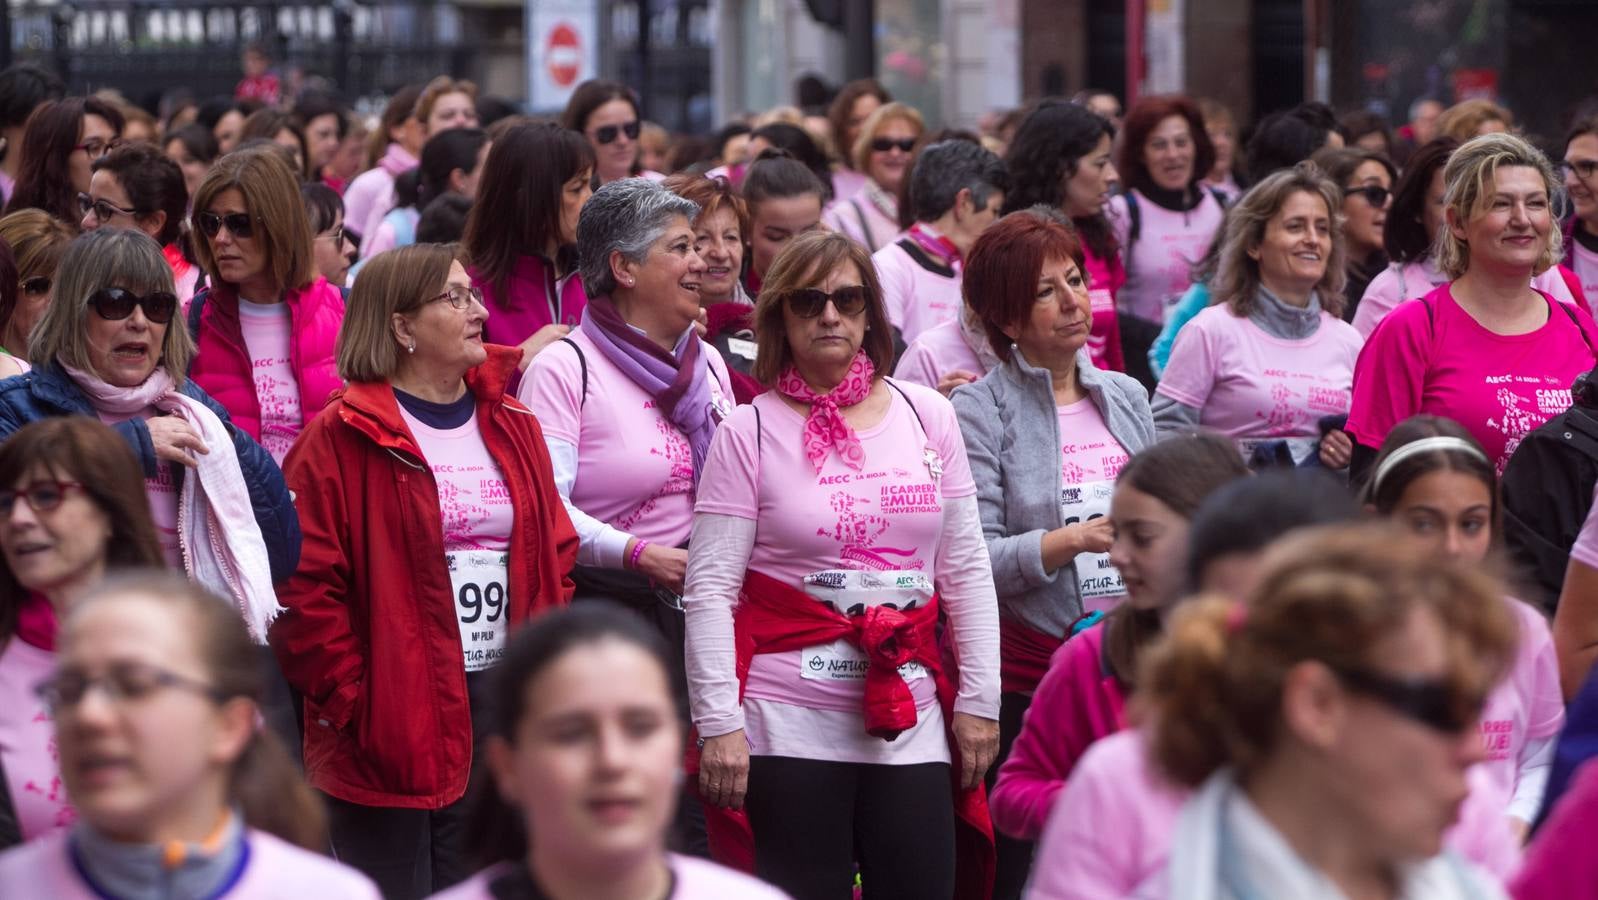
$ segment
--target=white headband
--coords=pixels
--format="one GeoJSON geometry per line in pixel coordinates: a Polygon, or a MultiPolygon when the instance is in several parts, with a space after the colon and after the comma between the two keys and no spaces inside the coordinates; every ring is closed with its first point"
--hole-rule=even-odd
{"type": "Polygon", "coordinates": [[[1372,494],[1379,490],[1383,480],[1397,464],[1413,456],[1430,451],[1459,451],[1477,458],[1486,463],[1491,463],[1482,451],[1465,439],[1451,436],[1433,436],[1420,439],[1404,445],[1392,451],[1376,470],[1372,480],[1372,494]]]}

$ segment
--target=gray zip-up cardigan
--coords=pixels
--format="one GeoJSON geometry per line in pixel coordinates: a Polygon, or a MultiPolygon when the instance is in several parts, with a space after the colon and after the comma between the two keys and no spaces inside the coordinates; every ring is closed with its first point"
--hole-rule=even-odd
{"type": "MultiPolygon", "coordinates": [[[[1018,348],[1012,347],[1011,357],[980,380],[960,387],[951,396],[965,441],[1001,612],[1040,632],[1062,638],[1083,612],[1074,563],[1049,572],[1043,567],[1041,541],[1045,532],[1062,527],[1061,438],[1050,371],[1026,363],[1018,348]]],[[[1155,433],[1147,392],[1133,377],[1094,368],[1085,349],[1077,354],[1078,379],[1112,434],[1129,454],[1154,444],[1155,433]]]]}

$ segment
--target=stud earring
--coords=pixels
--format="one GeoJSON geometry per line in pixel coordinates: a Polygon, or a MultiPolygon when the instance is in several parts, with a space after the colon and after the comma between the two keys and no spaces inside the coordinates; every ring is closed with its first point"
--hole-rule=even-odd
{"type": "Polygon", "coordinates": [[[408,346],[408,353],[414,354],[416,348],[416,344],[413,340],[408,346]]]}

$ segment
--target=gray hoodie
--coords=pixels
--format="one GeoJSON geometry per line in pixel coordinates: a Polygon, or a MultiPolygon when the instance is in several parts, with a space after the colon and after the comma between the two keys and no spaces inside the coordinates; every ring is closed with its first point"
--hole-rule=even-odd
{"type": "MultiPolygon", "coordinates": [[[[1046,572],[1042,559],[1041,543],[1044,533],[1064,526],[1061,504],[1061,440],[1051,372],[1029,364],[1013,346],[1010,358],[979,381],[959,387],[951,397],[962,431],[974,480],[1001,613],[1046,634],[1062,638],[1082,612],[1074,563],[1046,572]]],[[[1077,354],[1078,378],[1111,433],[1129,454],[1154,444],[1155,432],[1146,390],[1131,376],[1094,368],[1085,349],[1077,354]]]]}

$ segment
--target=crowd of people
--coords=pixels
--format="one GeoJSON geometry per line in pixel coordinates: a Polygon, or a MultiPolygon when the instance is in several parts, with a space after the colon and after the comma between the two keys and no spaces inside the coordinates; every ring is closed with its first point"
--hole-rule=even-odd
{"type": "Polygon", "coordinates": [[[663,135],[625,84],[584,82],[558,120],[535,119],[447,74],[397,90],[371,122],[323,92],[288,93],[257,61],[235,98],[163,104],[159,118],[112,94],[72,97],[51,73],[21,64],[0,78],[0,897],[993,900],[1076,898],[1598,898],[1598,742],[1598,176],[1598,105],[1573,119],[1562,144],[1539,146],[1495,103],[1418,101],[1405,127],[1309,102],[1243,127],[1222,104],[1183,96],[1045,98],[970,131],[943,129],[869,79],[842,86],[827,109],[771,109],[704,137],[663,135]]]}

